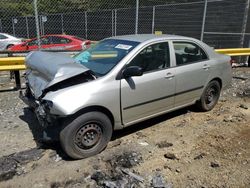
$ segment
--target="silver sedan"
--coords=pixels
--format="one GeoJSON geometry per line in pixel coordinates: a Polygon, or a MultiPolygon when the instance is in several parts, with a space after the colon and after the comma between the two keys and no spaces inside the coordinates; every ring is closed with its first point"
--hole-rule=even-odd
{"type": "Polygon", "coordinates": [[[20,44],[22,42],[21,39],[15,37],[5,33],[0,33],[0,50],[6,50],[11,47],[17,44],[20,44]]]}
{"type": "Polygon", "coordinates": [[[26,60],[27,72],[27,90],[25,96],[20,96],[28,105],[34,109],[44,131],[44,139],[59,139],[64,150],[69,156],[76,159],[88,157],[98,153],[103,150],[111,138],[114,130],[120,129],[153,117],[194,104],[202,111],[209,111],[215,106],[219,98],[221,89],[229,85],[231,81],[231,70],[230,57],[216,53],[212,48],[200,41],[195,39],[181,36],[144,34],[146,35],[138,35],[118,36],[103,40],[88,50],[84,51],[72,58],[58,54],[43,52],[34,52],[28,55],[26,60]]]}

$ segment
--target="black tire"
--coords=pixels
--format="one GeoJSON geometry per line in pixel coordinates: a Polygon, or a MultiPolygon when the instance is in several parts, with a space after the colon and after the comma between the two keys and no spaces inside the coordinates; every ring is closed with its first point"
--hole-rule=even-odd
{"type": "Polygon", "coordinates": [[[74,159],[80,159],[89,157],[97,154],[101,152],[107,145],[111,138],[113,130],[112,124],[109,118],[104,114],[100,112],[88,112],[79,116],[69,123],[60,133],[60,139],[61,145],[63,149],[67,155],[74,159]]]}
{"type": "Polygon", "coordinates": [[[210,82],[209,82],[202,94],[201,98],[197,103],[198,108],[202,111],[208,111],[212,110],[217,103],[219,99],[220,95],[221,88],[219,82],[215,80],[214,80],[210,82]]]}

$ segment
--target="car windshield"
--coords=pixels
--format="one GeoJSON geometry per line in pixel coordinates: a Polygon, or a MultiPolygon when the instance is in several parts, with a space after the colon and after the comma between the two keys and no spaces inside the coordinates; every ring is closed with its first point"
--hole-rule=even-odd
{"type": "Polygon", "coordinates": [[[92,71],[98,76],[102,76],[107,74],[110,70],[118,64],[120,60],[124,58],[129,52],[139,44],[139,42],[138,42],[123,40],[107,39],[100,42],[88,49],[76,55],[74,58],[77,62],[83,65],[92,71]]]}

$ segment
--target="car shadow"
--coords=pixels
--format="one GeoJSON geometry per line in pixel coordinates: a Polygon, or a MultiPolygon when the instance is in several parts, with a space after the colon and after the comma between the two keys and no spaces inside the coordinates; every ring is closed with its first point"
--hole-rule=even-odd
{"type": "Polygon", "coordinates": [[[155,117],[144,121],[127,127],[123,129],[115,131],[112,138],[112,141],[128,135],[138,132],[142,130],[156,125],[165,121],[167,121],[173,118],[186,114],[191,111],[193,111],[193,107],[187,107],[185,108],[171,112],[155,117]]]}
{"type": "Polygon", "coordinates": [[[38,143],[41,139],[43,135],[42,134],[42,130],[37,119],[35,114],[32,109],[31,109],[27,107],[23,109],[23,113],[25,114],[19,116],[19,118],[28,124],[29,128],[31,131],[33,135],[34,140],[36,141],[37,145],[39,145],[39,143],[38,143]]]}
{"type": "Polygon", "coordinates": [[[45,149],[50,149],[54,151],[64,160],[71,160],[63,151],[59,142],[58,141],[50,142],[44,142],[42,138],[43,138],[43,131],[40,125],[39,124],[38,119],[37,119],[35,114],[32,109],[31,109],[27,107],[23,109],[24,114],[18,117],[20,118],[20,119],[27,123],[28,126],[32,133],[34,141],[36,142],[37,148],[45,149]]]}

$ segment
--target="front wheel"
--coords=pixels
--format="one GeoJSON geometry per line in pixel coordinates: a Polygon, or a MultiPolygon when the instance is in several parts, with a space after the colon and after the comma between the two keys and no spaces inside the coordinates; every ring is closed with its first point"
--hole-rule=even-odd
{"type": "Polygon", "coordinates": [[[113,130],[111,121],[106,115],[100,112],[88,112],[78,117],[71,122],[61,131],[60,136],[60,141],[63,149],[66,153],[68,155],[72,158],[77,159],[86,158],[97,154],[103,150],[107,145],[111,138],[113,130]]]}
{"type": "Polygon", "coordinates": [[[210,82],[209,82],[204,91],[202,95],[200,100],[197,103],[198,108],[202,110],[203,111],[208,111],[212,110],[217,103],[219,99],[220,95],[221,88],[219,82],[215,80],[210,82]]]}

